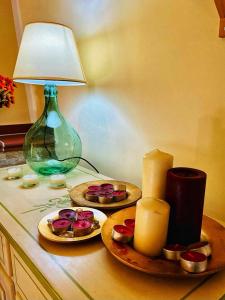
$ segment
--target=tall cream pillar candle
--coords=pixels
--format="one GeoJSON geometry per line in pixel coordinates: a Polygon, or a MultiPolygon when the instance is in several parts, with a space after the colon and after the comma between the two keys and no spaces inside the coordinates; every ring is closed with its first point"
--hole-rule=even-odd
{"type": "Polygon", "coordinates": [[[143,164],[142,187],[142,197],[153,197],[157,198],[164,199],[165,195],[166,176],[167,174],[168,169],[172,168],[173,164],[173,156],[167,153],[161,151],[157,149],[154,150],[146,154],[145,155],[143,159],[143,164]]]}
{"type": "Polygon", "coordinates": [[[162,249],[166,243],[168,226],[170,207],[168,203],[163,200],[158,199],[154,198],[147,197],[143,198],[137,202],[135,222],[134,241],[134,248],[139,252],[145,255],[150,256],[156,256],[160,255],[162,249]]]}

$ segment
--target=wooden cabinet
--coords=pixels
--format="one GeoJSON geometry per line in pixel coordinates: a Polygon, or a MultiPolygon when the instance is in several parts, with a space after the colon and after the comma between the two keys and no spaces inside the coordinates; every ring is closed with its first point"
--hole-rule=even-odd
{"type": "Polygon", "coordinates": [[[10,278],[12,275],[12,268],[10,254],[10,250],[9,243],[1,231],[0,232],[0,263],[7,274],[10,278]]]}
{"type": "Polygon", "coordinates": [[[0,300],[50,300],[52,299],[48,293],[44,288],[28,266],[25,263],[22,258],[12,246],[6,238],[4,234],[0,230],[0,300]]]}
{"type": "Polygon", "coordinates": [[[19,292],[17,291],[15,296],[15,300],[23,300],[23,299],[19,292]]]}
{"type": "Polygon", "coordinates": [[[6,238],[2,232],[0,230],[0,300],[14,300],[15,298],[15,292],[14,285],[13,281],[11,277],[12,273],[12,269],[10,253],[10,247],[8,242],[6,238]]]}
{"type": "Polygon", "coordinates": [[[5,292],[2,286],[1,285],[0,283],[0,300],[6,300],[5,296],[5,292]]]}
{"type": "Polygon", "coordinates": [[[15,291],[14,284],[12,280],[6,273],[0,264],[0,299],[7,300],[14,300],[15,298],[15,291]]]}
{"type": "Polygon", "coordinates": [[[11,248],[10,246],[11,252],[13,271],[13,279],[15,286],[17,297],[16,299],[29,300],[48,300],[52,299],[45,289],[42,286],[38,280],[29,268],[24,262],[23,260],[15,250],[12,246],[11,248]]]}

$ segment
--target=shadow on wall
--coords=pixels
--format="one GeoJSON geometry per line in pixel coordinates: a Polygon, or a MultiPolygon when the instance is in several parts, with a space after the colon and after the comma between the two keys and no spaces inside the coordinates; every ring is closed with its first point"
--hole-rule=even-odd
{"type": "Polygon", "coordinates": [[[206,195],[205,208],[208,211],[206,212],[217,218],[221,219],[221,214],[224,220],[225,218],[225,201],[223,201],[225,194],[225,185],[224,183],[225,173],[225,107],[222,107],[216,111],[214,115],[210,116],[206,116],[200,119],[199,126],[197,153],[197,160],[199,163],[199,167],[201,167],[206,171],[207,175],[207,191],[206,195]]]}

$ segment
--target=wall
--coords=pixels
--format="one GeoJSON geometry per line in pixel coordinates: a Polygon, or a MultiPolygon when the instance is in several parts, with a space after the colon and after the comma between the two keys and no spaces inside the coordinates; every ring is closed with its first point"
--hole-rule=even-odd
{"type": "MultiPolygon", "coordinates": [[[[17,55],[18,48],[17,43],[13,19],[11,4],[10,0],[0,0],[0,40],[1,38],[0,47],[0,74],[12,78],[13,73],[17,55]]],[[[25,90],[23,85],[18,84],[15,93],[15,104],[10,106],[10,108],[0,108],[0,125],[26,123],[30,122],[27,103],[26,97],[25,90]]]]}
{"type": "Polygon", "coordinates": [[[225,74],[224,70],[225,52],[225,40],[218,38],[218,15],[213,1],[179,0],[122,0],[53,0],[36,0],[30,1],[20,0],[21,16],[24,24],[34,21],[52,21],[66,24],[72,28],[79,43],[79,48],[85,71],[89,83],[88,87],[66,88],[59,88],[61,110],[77,129],[83,141],[83,156],[91,160],[105,175],[141,184],[141,166],[143,154],[156,147],[173,154],[175,158],[175,166],[188,166],[202,169],[208,173],[205,212],[215,217],[225,219],[225,187],[224,183],[225,173],[225,74]]]}

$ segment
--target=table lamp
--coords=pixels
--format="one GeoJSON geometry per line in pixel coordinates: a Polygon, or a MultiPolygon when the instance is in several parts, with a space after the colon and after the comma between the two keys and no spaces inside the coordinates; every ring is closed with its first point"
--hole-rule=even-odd
{"type": "Polygon", "coordinates": [[[66,173],[73,169],[78,164],[81,157],[81,141],[79,136],[76,132],[67,122],[59,111],[57,100],[57,86],[73,86],[86,84],[86,80],[82,68],[72,30],[64,25],[49,23],[39,23],[26,24],[21,42],[13,77],[13,81],[28,84],[44,85],[45,107],[41,116],[26,134],[24,146],[24,155],[27,163],[36,173],[48,176],[52,174],[66,173]]]}

